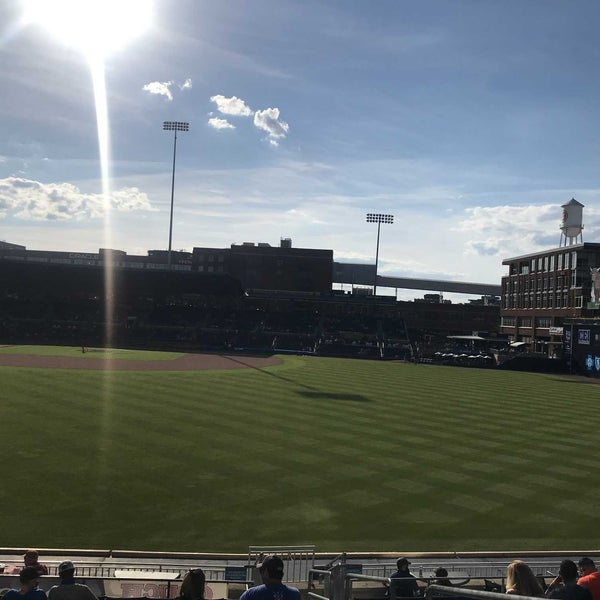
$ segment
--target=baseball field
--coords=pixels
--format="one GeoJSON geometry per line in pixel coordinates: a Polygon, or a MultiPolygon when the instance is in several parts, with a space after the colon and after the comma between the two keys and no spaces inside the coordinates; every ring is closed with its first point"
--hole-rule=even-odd
{"type": "Polygon", "coordinates": [[[3,479],[0,494],[3,546],[190,551],[246,551],[249,544],[316,544],[320,551],[584,550],[600,547],[600,535],[594,525],[599,509],[600,386],[587,380],[550,375],[311,357],[227,357],[94,349],[38,347],[0,347],[0,400],[3,479]]]}

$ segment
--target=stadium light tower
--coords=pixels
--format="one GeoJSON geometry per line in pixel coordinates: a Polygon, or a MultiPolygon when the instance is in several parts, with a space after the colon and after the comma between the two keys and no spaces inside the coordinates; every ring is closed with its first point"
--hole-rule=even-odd
{"type": "Polygon", "coordinates": [[[168,131],[174,131],[174,146],[173,157],[172,180],[171,196],[170,215],[169,237],[168,250],[168,268],[171,269],[171,259],[172,237],[173,216],[174,196],[175,172],[176,153],[177,141],[177,131],[189,131],[189,122],[169,121],[165,121],[163,124],[163,130],[168,131]]]}
{"type": "Polygon", "coordinates": [[[379,252],[380,226],[382,223],[387,224],[393,224],[394,215],[375,213],[366,213],[366,221],[369,223],[378,223],[377,234],[376,256],[375,271],[374,296],[376,296],[377,284],[378,258],[379,252]]]}

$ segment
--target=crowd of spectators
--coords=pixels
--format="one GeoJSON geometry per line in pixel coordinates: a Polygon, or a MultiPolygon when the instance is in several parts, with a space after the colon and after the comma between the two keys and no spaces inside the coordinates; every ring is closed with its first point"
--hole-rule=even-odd
{"type": "MultiPolygon", "coordinates": [[[[600,600],[600,573],[591,557],[583,557],[577,565],[570,559],[561,561],[558,573],[550,583],[546,585],[546,575],[536,575],[523,560],[514,560],[507,566],[504,589],[500,585],[494,591],[503,591],[508,595],[568,600],[600,600]]],[[[34,550],[28,550],[23,557],[23,566],[8,572],[19,576],[20,587],[6,591],[0,600],[99,600],[89,587],[75,581],[76,569],[74,563],[68,560],[61,562],[56,570],[61,582],[51,588],[47,593],[39,587],[39,577],[50,574],[48,567],[39,561],[39,553],[34,550]]],[[[461,584],[452,578],[445,567],[437,567],[432,578],[423,578],[420,572],[418,577],[411,573],[409,558],[402,557],[397,560],[397,570],[389,576],[388,600],[406,600],[421,596],[430,584],[455,588],[450,596],[456,597],[457,589],[461,584]]],[[[296,589],[283,584],[284,564],[279,556],[270,555],[265,557],[256,566],[264,583],[243,593],[240,600],[301,600],[300,592],[296,589]]],[[[181,582],[179,600],[205,600],[206,578],[202,568],[188,570],[181,582]]]]}
{"type": "MultiPolygon", "coordinates": [[[[582,557],[577,566],[570,558],[561,561],[558,573],[547,586],[545,575],[535,575],[532,569],[523,560],[514,560],[508,566],[506,571],[504,589],[497,583],[487,591],[503,591],[508,595],[547,598],[562,600],[600,600],[600,574],[593,560],[588,557],[582,557]]],[[[456,587],[444,566],[437,568],[434,573],[435,578],[423,579],[412,574],[409,567],[410,563],[406,557],[397,559],[397,571],[390,575],[389,594],[390,600],[404,600],[421,596],[427,587],[419,587],[419,580],[428,585],[433,584],[446,587],[456,587]]]]}

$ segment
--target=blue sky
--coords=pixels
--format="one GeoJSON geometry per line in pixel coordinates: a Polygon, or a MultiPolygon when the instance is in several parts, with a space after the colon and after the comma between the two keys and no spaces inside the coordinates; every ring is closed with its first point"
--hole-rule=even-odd
{"type": "MultiPolygon", "coordinates": [[[[600,100],[598,28],[600,5],[595,1],[502,0],[253,1],[155,0],[153,27],[105,60],[112,145],[112,246],[133,253],[167,247],[173,138],[161,129],[163,120],[189,120],[191,130],[178,138],[173,247],[225,246],[246,241],[278,243],[280,237],[291,237],[296,247],[334,248],[336,260],[374,261],[376,227],[365,223],[365,212],[394,213],[396,224],[382,227],[379,271],[384,274],[498,283],[503,272],[502,259],[559,244],[560,205],[574,197],[584,204],[584,241],[600,241],[600,100]]],[[[94,251],[105,246],[94,100],[89,68],[82,54],[62,44],[38,26],[22,24],[23,0],[15,0],[0,7],[0,90],[0,239],[39,249],[94,251]]]]}

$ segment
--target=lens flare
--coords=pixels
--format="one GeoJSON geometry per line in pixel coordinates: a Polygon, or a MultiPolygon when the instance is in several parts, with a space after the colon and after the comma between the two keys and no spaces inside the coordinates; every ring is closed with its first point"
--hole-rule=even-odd
{"type": "Polygon", "coordinates": [[[62,43],[80,51],[88,57],[102,58],[122,48],[149,28],[153,19],[153,6],[151,0],[25,0],[25,21],[31,24],[39,25],[48,31],[62,43]]]}

